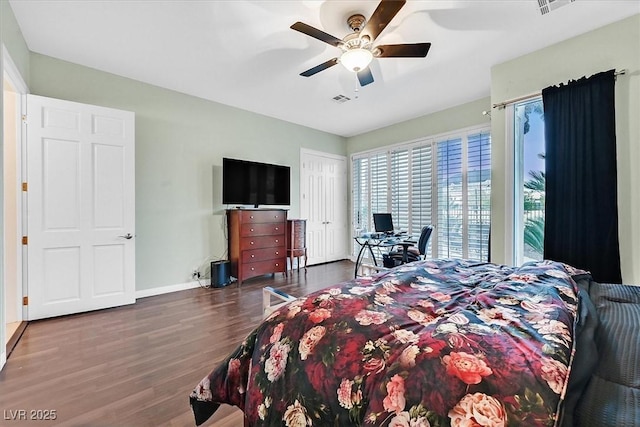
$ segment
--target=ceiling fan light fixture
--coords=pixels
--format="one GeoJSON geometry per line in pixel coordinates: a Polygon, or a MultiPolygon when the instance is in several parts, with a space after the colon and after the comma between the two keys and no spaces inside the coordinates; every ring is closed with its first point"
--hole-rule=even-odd
{"type": "Polygon", "coordinates": [[[370,64],[373,58],[373,54],[370,50],[361,48],[357,48],[355,49],[351,49],[346,51],[341,55],[340,60],[341,64],[350,71],[355,72],[363,70],[370,64]]]}

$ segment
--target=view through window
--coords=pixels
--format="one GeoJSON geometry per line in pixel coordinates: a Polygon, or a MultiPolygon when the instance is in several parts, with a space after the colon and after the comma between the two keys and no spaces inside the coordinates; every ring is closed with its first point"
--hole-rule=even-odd
{"type": "Polygon", "coordinates": [[[516,233],[514,233],[515,261],[517,265],[527,261],[543,259],[544,226],[545,216],[545,147],[543,106],[541,98],[536,98],[519,103],[514,106],[515,166],[515,215],[516,233]]]}

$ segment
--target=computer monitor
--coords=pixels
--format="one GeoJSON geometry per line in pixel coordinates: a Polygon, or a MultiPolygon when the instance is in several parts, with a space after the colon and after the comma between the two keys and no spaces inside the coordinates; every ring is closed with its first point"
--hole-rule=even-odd
{"type": "Polygon", "coordinates": [[[392,216],[390,213],[374,213],[373,215],[375,230],[377,232],[384,232],[388,233],[394,231],[392,216]]]}

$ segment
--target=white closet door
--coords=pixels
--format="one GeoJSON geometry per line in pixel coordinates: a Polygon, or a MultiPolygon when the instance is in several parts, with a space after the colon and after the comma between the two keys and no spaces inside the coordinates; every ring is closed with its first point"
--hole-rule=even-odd
{"type": "Polygon", "coordinates": [[[323,158],[307,153],[301,152],[301,161],[302,165],[301,170],[301,218],[306,219],[306,239],[308,258],[308,264],[311,265],[326,262],[325,241],[325,219],[323,199],[324,195],[323,158]]]}
{"type": "Polygon", "coordinates": [[[347,257],[348,226],[347,221],[347,189],[346,158],[329,154],[307,150],[301,150],[301,218],[307,219],[307,234],[308,264],[311,265],[343,259],[347,257]]]}
{"type": "Polygon", "coordinates": [[[326,222],[325,235],[325,253],[327,262],[344,259],[347,257],[347,240],[351,238],[347,221],[348,213],[347,190],[348,185],[347,182],[346,158],[338,159],[328,158],[325,164],[324,184],[325,189],[324,193],[325,215],[326,222]]]}
{"type": "Polygon", "coordinates": [[[31,320],[135,303],[135,248],[134,113],[30,95],[27,99],[27,162],[28,190],[27,195],[28,263],[28,319],[31,320]]]}

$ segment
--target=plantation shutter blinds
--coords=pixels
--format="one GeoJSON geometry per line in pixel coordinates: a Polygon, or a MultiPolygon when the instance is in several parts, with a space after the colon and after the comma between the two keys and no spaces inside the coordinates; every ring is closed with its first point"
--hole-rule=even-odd
{"type": "MultiPolygon", "coordinates": [[[[427,249],[427,257],[450,258],[467,258],[475,260],[486,260],[488,256],[488,244],[490,217],[490,133],[487,129],[459,133],[455,136],[439,140],[429,139],[359,155],[353,157],[353,222],[355,230],[373,230],[372,213],[392,212],[395,228],[405,230],[417,237],[424,226],[431,224],[436,226],[431,242],[427,249]]],[[[353,250],[360,249],[357,244],[353,250]]]]}
{"type": "Polygon", "coordinates": [[[437,256],[441,258],[463,258],[463,214],[462,169],[462,147],[461,138],[437,142],[437,200],[438,204],[436,229],[438,240],[437,256]]]}
{"type": "Polygon", "coordinates": [[[488,242],[490,222],[490,191],[491,183],[490,136],[488,132],[472,134],[468,138],[467,184],[468,214],[468,258],[483,260],[488,260],[488,242]]]}
{"type": "MultiPolygon", "coordinates": [[[[369,206],[369,170],[368,172],[369,163],[368,158],[358,158],[353,160],[352,165],[352,221],[354,232],[356,236],[360,234],[368,228],[369,206]]],[[[352,253],[357,253],[359,246],[357,242],[353,241],[352,253]]]]}
{"type": "Polygon", "coordinates": [[[409,177],[409,149],[405,149],[391,152],[391,211],[394,223],[395,230],[409,230],[410,223],[409,216],[409,188],[410,184],[409,177]]]}
{"type": "Polygon", "coordinates": [[[368,158],[360,158],[358,159],[354,159],[352,169],[352,194],[353,206],[352,219],[355,229],[362,230],[368,226],[368,183],[369,179],[368,174],[368,158]]]}
{"type": "Polygon", "coordinates": [[[370,157],[370,180],[371,186],[370,190],[371,198],[371,214],[376,213],[385,213],[389,212],[388,199],[388,165],[387,152],[370,157]]]}
{"type": "MultiPolygon", "coordinates": [[[[413,148],[411,151],[411,202],[410,206],[411,212],[410,223],[411,225],[409,229],[412,234],[416,235],[421,231],[422,227],[432,224],[432,211],[433,207],[432,200],[432,190],[433,184],[432,163],[433,161],[431,144],[413,148]]],[[[431,257],[431,244],[427,248],[427,256],[431,257]]]]}

